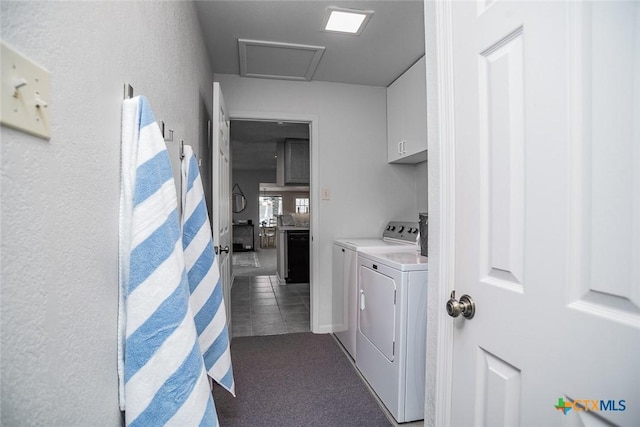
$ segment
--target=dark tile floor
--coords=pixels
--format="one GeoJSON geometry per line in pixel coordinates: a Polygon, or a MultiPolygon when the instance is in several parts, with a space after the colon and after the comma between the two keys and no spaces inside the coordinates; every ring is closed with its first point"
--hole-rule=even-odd
{"type": "Polygon", "coordinates": [[[262,335],[271,335],[310,331],[310,299],[309,284],[290,284],[280,283],[275,275],[268,276],[236,276],[231,291],[231,337],[262,335]]]}

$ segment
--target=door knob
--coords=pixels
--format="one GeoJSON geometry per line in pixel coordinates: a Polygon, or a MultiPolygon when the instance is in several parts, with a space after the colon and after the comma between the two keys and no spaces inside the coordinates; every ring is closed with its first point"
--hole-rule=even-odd
{"type": "Polygon", "coordinates": [[[446,309],[448,314],[452,317],[458,317],[461,313],[465,318],[470,319],[474,317],[475,311],[475,304],[470,296],[466,294],[460,297],[460,301],[457,301],[455,297],[455,289],[451,293],[450,300],[446,304],[446,309]]]}
{"type": "Polygon", "coordinates": [[[222,253],[224,252],[229,253],[229,246],[225,246],[223,249],[221,246],[215,246],[215,252],[217,255],[222,253]]]}

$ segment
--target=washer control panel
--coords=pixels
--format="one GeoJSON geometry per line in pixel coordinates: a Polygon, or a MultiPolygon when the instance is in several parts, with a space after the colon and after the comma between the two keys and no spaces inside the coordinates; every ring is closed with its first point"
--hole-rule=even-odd
{"type": "Polygon", "coordinates": [[[409,243],[418,244],[419,240],[419,226],[418,222],[394,221],[390,221],[387,225],[383,232],[383,239],[390,239],[402,241],[409,243]]]}

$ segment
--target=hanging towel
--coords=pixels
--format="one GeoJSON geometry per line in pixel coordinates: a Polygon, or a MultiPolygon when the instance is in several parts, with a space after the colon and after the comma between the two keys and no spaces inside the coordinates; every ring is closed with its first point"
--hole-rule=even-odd
{"type": "Polygon", "coordinates": [[[212,235],[202,183],[196,158],[191,147],[185,144],[182,166],[183,248],[189,286],[191,306],[194,315],[198,338],[206,369],[210,377],[235,396],[235,387],[230,353],[227,320],[219,269],[215,256],[212,235]]]}
{"type": "Polygon", "coordinates": [[[146,97],[137,97],[123,102],[120,234],[120,269],[121,301],[119,325],[121,359],[119,363],[121,408],[126,410],[126,426],[174,425],[179,426],[217,426],[218,422],[197,337],[195,324],[189,304],[189,292],[184,262],[181,234],[173,176],[166,147],[146,97]]]}

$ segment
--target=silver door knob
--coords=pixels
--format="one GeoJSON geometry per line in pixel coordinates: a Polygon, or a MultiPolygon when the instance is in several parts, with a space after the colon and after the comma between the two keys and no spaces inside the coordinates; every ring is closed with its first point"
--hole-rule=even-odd
{"type": "Polygon", "coordinates": [[[475,304],[470,296],[465,294],[461,297],[459,301],[455,299],[455,290],[451,292],[450,300],[446,304],[446,309],[448,314],[452,317],[458,317],[461,313],[465,318],[470,319],[474,317],[475,311],[475,304]]]}

